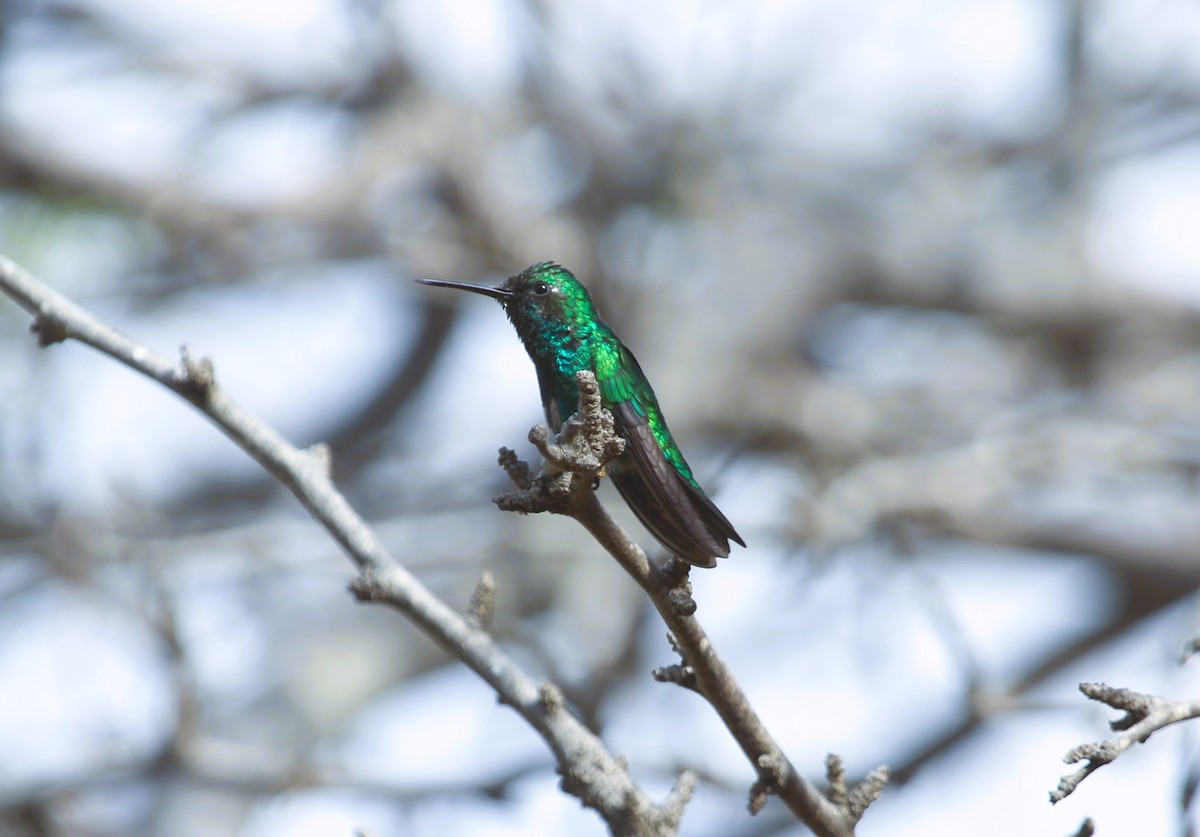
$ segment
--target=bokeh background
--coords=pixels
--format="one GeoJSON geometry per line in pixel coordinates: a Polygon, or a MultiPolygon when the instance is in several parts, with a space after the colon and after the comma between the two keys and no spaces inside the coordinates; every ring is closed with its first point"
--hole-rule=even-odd
{"type": "MultiPolygon", "coordinates": [[[[499,514],[489,499],[506,487],[494,451],[518,446],[540,415],[533,371],[497,305],[415,285],[415,275],[493,282],[534,262],[553,258],[575,269],[643,365],[696,472],[749,543],[716,570],[693,573],[701,619],[795,764],[817,781],[826,751],[841,753],[854,776],[887,762],[897,778],[860,827],[862,835],[1071,834],[1090,815],[1104,834],[1193,834],[1198,825],[1196,732],[1171,728],[1099,772],[1056,808],[1047,802],[1071,746],[1105,737],[1111,712],[1087,704],[1076,684],[1094,679],[1178,698],[1200,696],[1200,677],[1177,658],[1200,627],[1200,315],[1200,6],[1187,0],[822,0],[801,1],[331,0],[9,0],[0,10],[0,251],[156,351],[210,356],[227,391],[300,444],[330,443],[338,482],[405,564],[447,600],[465,606],[482,569],[497,576],[497,635],[531,672],[553,679],[647,788],[662,794],[682,767],[703,776],[683,833],[716,837],[804,833],[776,801],[754,819],[743,808],[752,772],[710,710],[691,693],[650,682],[650,669],[673,661],[658,621],[633,585],[571,520],[499,514]]],[[[559,791],[548,751],[488,690],[394,613],[356,603],[345,589],[353,567],[289,496],[179,399],[75,343],[37,351],[16,305],[0,307],[0,835],[543,835],[603,833],[602,822],[559,791]]],[[[646,545],[652,545],[607,485],[602,496],[646,545]]]]}

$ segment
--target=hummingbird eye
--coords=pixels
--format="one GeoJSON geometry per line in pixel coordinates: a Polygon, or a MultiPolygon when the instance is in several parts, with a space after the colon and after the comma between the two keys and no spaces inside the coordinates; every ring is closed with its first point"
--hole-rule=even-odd
{"type": "Polygon", "coordinates": [[[532,290],[534,294],[539,296],[547,294],[549,290],[549,285],[545,282],[539,281],[533,285],[532,290]]]}

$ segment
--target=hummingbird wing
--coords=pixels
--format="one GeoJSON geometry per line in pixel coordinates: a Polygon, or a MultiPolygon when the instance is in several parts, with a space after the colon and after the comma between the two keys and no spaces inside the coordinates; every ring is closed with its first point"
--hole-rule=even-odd
{"type": "MultiPolygon", "coordinates": [[[[715,557],[728,557],[730,540],[745,545],[730,522],[693,480],[668,459],[652,425],[656,425],[673,445],[653,393],[649,391],[639,365],[630,351],[622,347],[623,362],[618,370],[600,382],[602,395],[614,418],[615,429],[627,442],[625,453],[609,467],[608,472],[619,492],[639,520],[664,547],[683,560],[701,567],[716,567],[715,557]]],[[[679,461],[690,471],[680,454],[679,461]]]]}

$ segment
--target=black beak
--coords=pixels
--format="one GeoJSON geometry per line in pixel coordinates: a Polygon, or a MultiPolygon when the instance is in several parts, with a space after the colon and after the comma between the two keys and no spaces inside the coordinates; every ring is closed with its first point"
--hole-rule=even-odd
{"type": "Polygon", "coordinates": [[[444,287],[463,290],[479,294],[503,301],[510,297],[513,292],[503,287],[495,287],[458,281],[419,278],[417,282],[431,286],[444,287]]]}

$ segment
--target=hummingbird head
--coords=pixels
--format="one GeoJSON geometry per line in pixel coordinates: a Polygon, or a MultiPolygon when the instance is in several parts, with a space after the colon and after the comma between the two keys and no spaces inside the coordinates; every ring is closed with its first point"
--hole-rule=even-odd
{"type": "Polygon", "coordinates": [[[598,317],[588,292],[569,270],[553,262],[543,262],[529,267],[495,287],[463,282],[431,279],[418,279],[421,283],[464,290],[498,299],[522,340],[532,350],[547,341],[553,342],[556,350],[568,341],[578,341],[587,337],[598,317]]]}

